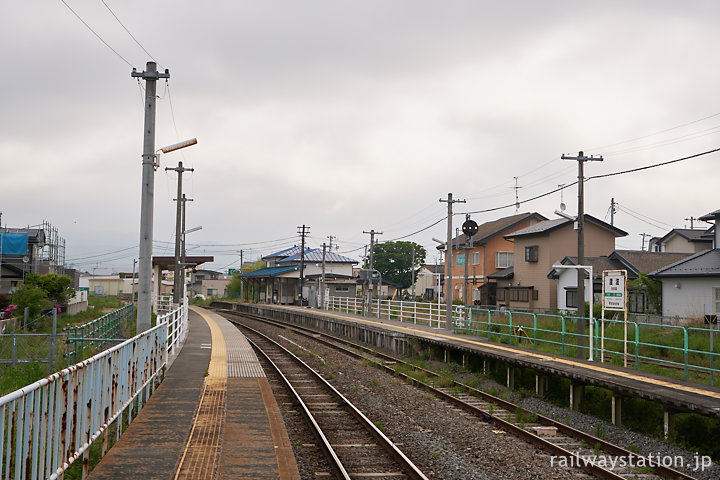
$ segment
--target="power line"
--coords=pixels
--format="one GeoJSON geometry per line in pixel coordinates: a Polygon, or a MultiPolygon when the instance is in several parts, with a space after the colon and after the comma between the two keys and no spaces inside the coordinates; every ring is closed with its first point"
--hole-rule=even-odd
{"type": "Polygon", "coordinates": [[[105,45],[118,57],[122,60],[129,66],[132,68],[134,67],[128,60],[121,55],[112,47],[87,23],[81,18],[79,14],[68,5],[65,0],[59,0],[89,29],[104,45],[105,45]]]}
{"type": "Polygon", "coordinates": [[[145,48],[128,29],[123,23],[117,16],[105,1],[106,0],[100,0],[103,4],[117,21],[130,36],[141,49],[154,61],[162,68],[165,69],[145,48]]]}
{"type": "Polygon", "coordinates": [[[663,222],[638,212],[631,209],[622,204],[615,202],[615,205],[618,206],[627,213],[633,213],[640,216],[659,224],[664,225],[671,228],[674,228],[674,226],[663,222]]]}
{"type": "Polygon", "coordinates": [[[636,168],[621,171],[605,174],[588,177],[588,181],[593,179],[602,178],[640,171],[654,168],[679,162],[718,152],[720,148],[716,148],[711,150],[710,150],[696,154],[676,159],[668,161],[636,168]]]}
{"type": "Polygon", "coordinates": [[[592,150],[598,150],[608,148],[626,143],[628,143],[647,138],[663,133],[694,124],[720,115],[720,112],[689,122],[666,129],[653,133],[631,139],[618,142],[593,148],[592,150]]]}

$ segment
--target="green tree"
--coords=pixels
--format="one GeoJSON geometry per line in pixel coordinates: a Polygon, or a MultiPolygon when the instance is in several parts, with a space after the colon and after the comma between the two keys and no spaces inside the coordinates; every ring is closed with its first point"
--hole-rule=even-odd
{"type": "Polygon", "coordinates": [[[71,298],[76,294],[72,286],[72,280],[69,276],[63,275],[59,275],[55,273],[50,273],[45,275],[27,274],[25,277],[25,284],[38,287],[45,291],[48,299],[54,303],[62,305],[66,305],[71,298]]]}
{"type": "Polygon", "coordinates": [[[47,292],[38,286],[26,283],[19,286],[12,294],[12,302],[18,307],[15,314],[19,316],[23,315],[25,307],[29,307],[29,312],[31,319],[37,316],[44,310],[52,307],[52,303],[47,299],[47,292]]]}
{"type": "Polygon", "coordinates": [[[412,270],[418,270],[420,266],[424,264],[426,252],[423,246],[413,242],[403,241],[381,243],[374,246],[374,269],[378,270],[384,279],[400,284],[404,288],[408,288],[412,283],[412,270]],[[415,253],[415,263],[412,262],[413,254],[413,249],[415,253]]]}
{"type": "MultiPolygon", "coordinates": [[[[247,298],[248,290],[247,280],[241,280],[239,277],[240,271],[233,276],[233,277],[228,284],[227,289],[229,298],[234,299],[240,298],[241,286],[241,282],[245,283],[244,292],[247,298]]],[[[242,269],[242,273],[247,273],[258,270],[265,267],[265,262],[260,259],[253,262],[249,262],[244,264],[242,269]]]]}

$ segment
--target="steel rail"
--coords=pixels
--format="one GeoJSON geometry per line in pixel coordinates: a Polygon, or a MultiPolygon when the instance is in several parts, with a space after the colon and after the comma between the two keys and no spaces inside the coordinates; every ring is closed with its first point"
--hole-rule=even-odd
{"type": "MultiPolygon", "coordinates": [[[[422,472],[385,434],[343,395],[318,373],[298,357],[283,346],[261,333],[247,326],[232,320],[228,321],[252,332],[278,348],[300,365],[335,396],[344,405],[349,408],[350,412],[394,459],[409,477],[416,480],[429,480],[422,472]]],[[[252,345],[270,362],[274,369],[278,372],[301,406],[304,414],[310,421],[316,433],[323,443],[322,447],[330,457],[331,461],[344,478],[350,479],[349,475],[343,466],[339,458],[320,428],[306,404],[302,400],[285,375],[283,375],[279,368],[257,344],[248,338],[252,345]]]]}
{"type": "MultiPolygon", "coordinates": [[[[587,465],[577,455],[562,448],[495,415],[490,414],[443,391],[421,382],[413,377],[397,371],[393,367],[374,361],[375,366],[433,393],[461,408],[527,439],[536,445],[545,447],[561,456],[572,458],[583,469],[604,478],[621,479],[625,478],[596,465],[587,465]]],[[[635,464],[642,463],[653,469],[656,475],[669,479],[697,480],[695,478],[679,471],[655,462],[650,458],[635,453],[602,439],[545,416],[533,412],[539,424],[556,428],[567,436],[583,441],[589,445],[598,445],[606,452],[633,460],[635,464]]],[[[368,359],[362,355],[337,343],[341,343],[396,364],[401,364],[432,377],[441,377],[437,373],[408,363],[398,358],[379,352],[360,344],[305,327],[259,316],[227,310],[222,313],[247,317],[293,330],[314,340],[358,359],[368,359]]],[[[517,411],[518,405],[475,388],[453,380],[451,387],[462,387],[473,395],[511,412],[517,411]]]]}

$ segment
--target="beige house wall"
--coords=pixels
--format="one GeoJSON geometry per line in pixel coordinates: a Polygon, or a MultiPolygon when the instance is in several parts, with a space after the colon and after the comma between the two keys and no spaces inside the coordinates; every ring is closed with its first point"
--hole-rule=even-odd
{"type": "MultiPolygon", "coordinates": [[[[577,256],[577,232],[570,223],[556,230],[541,234],[514,238],[514,276],[512,282],[512,286],[533,286],[537,292],[537,300],[533,300],[530,293],[530,302],[509,302],[510,307],[541,309],[552,309],[557,308],[557,280],[550,279],[546,276],[552,269],[552,265],[567,256],[577,256]],[[525,247],[538,246],[538,262],[525,262],[525,247]]],[[[599,227],[592,223],[586,221],[584,234],[585,240],[585,256],[596,256],[609,255],[615,248],[615,234],[607,229],[599,227]]]]}

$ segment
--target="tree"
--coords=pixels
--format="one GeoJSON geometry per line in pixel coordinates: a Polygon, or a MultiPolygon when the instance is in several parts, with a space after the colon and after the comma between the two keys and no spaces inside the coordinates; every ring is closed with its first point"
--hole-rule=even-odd
{"type": "Polygon", "coordinates": [[[646,272],[640,272],[638,278],[628,282],[628,286],[633,289],[643,291],[647,294],[647,305],[644,313],[662,313],[662,284],[660,279],[649,277],[646,272]]]}
{"type": "Polygon", "coordinates": [[[418,270],[420,266],[424,264],[426,252],[423,246],[413,242],[401,241],[396,242],[388,242],[380,244],[374,246],[374,269],[378,270],[381,274],[382,278],[398,284],[403,288],[408,288],[412,283],[412,270],[418,270]],[[412,262],[413,254],[413,249],[415,253],[415,263],[412,262]]]}
{"type": "Polygon", "coordinates": [[[69,276],[63,275],[59,275],[55,273],[44,274],[46,275],[28,274],[25,277],[25,284],[35,286],[46,292],[47,298],[55,304],[66,305],[70,299],[74,297],[75,292],[72,286],[72,280],[69,276]]]}
{"type": "Polygon", "coordinates": [[[230,299],[240,298],[241,286],[241,282],[245,281],[245,287],[244,292],[246,296],[248,295],[247,280],[242,280],[239,276],[240,273],[247,273],[258,270],[265,267],[265,262],[260,259],[253,262],[248,262],[243,265],[242,272],[238,272],[230,281],[227,286],[228,296],[230,299]]]}
{"type": "Polygon", "coordinates": [[[47,292],[41,288],[35,285],[26,283],[19,286],[12,294],[12,302],[18,307],[15,311],[15,315],[23,315],[25,307],[29,307],[29,314],[31,318],[38,316],[42,311],[52,307],[52,303],[47,299],[47,292]]]}

